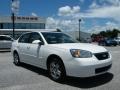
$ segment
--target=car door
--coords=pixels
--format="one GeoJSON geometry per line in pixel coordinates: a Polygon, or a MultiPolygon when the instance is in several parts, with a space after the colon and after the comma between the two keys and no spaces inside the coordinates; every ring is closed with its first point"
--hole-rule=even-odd
{"type": "Polygon", "coordinates": [[[19,51],[20,60],[23,62],[28,63],[29,63],[29,57],[28,56],[30,44],[29,43],[30,33],[28,33],[23,35],[19,38],[18,42],[18,46],[17,47],[19,51]]]}
{"type": "Polygon", "coordinates": [[[7,49],[11,49],[12,42],[12,38],[5,36],[4,37],[4,47],[7,49]]]}
{"type": "Polygon", "coordinates": [[[42,54],[43,51],[43,47],[44,45],[35,44],[31,43],[35,40],[41,40],[39,41],[43,42],[42,38],[39,33],[35,32],[32,32],[29,40],[30,46],[28,51],[30,51],[28,53],[29,63],[36,66],[41,66],[42,64],[41,59],[43,59],[43,52],[42,54]]]}
{"type": "Polygon", "coordinates": [[[10,37],[6,36],[0,36],[0,48],[3,49],[10,49],[11,48],[12,40],[10,37]]]}

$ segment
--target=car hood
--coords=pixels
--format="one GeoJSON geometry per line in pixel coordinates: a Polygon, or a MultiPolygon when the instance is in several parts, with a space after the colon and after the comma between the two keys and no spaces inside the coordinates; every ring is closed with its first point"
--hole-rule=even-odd
{"type": "Polygon", "coordinates": [[[93,53],[106,52],[107,51],[104,47],[92,44],[86,43],[66,43],[68,44],[64,43],[65,44],[52,44],[50,45],[56,48],[67,49],[67,50],[70,49],[78,49],[85,50],[89,51],[93,53]]]}

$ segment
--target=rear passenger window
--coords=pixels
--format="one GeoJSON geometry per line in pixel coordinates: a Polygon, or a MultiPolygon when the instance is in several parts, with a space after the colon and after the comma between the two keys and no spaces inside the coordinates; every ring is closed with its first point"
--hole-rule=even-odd
{"type": "Polygon", "coordinates": [[[26,33],[28,34],[23,34],[25,35],[21,36],[18,42],[21,43],[29,43],[29,41],[30,33],[26,33]]]}

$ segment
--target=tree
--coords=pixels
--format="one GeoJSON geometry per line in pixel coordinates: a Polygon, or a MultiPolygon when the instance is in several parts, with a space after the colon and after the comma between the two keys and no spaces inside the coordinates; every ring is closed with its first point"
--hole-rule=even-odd
{"type": "Polygon", "coordinates": [[[118,36],[118,33],[120,33],[120,30],[116,29],[111,30],[113,31],[109,30],[99,32],[101,33],[96,34],[92,34],[91,38],[92,37],[95,37],[97,34],[97,36],[101,36],[109,38],[114,38],[118,36]]]}
{"type": "Polygon", "coordinates": [[[119,30],[115,29],[113,29],[113,37],[112,35],[113,38],[118,36],[119,30]]]}
{"type": "Polygon", "coordinates": [[[106,37],[106,32],[105,31],[101,31],[99,34],[104,37],[106,37]]]}

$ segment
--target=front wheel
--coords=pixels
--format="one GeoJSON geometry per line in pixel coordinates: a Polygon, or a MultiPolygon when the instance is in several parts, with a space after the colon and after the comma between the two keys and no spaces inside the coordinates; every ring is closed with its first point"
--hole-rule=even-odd
{"type": "Polygon", "coordinates": [[[14,63],[15,65],[19,66],[20,65],[20,61],[18,53],[15,52],[13,55],[14,63]]]}
{"type": "Polygon", "coordinates": [[[48,68],[49,74],[52,80],[59,82],[64,80],[66,75],[65,72],[64,63],[63,65],[62,61],[56,58],[52,58],[54,59],[48,64],[48,68]]]}

